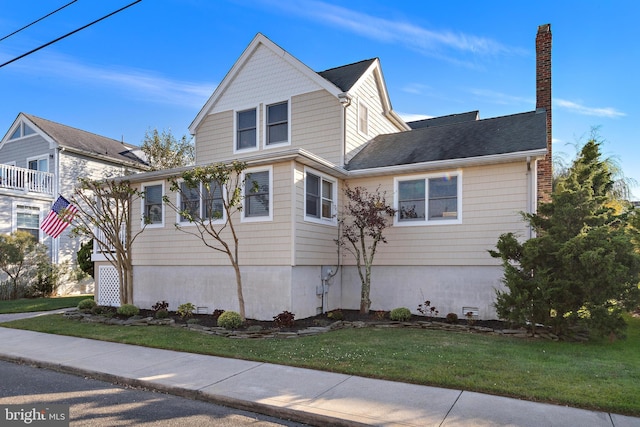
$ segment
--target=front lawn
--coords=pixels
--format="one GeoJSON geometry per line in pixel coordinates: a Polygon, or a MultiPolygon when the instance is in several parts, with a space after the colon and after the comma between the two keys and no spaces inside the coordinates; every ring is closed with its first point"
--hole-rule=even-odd
{"type": "Polygon", "coordinates": [[[81,295],[79,296],[71,296],[47,298],[41,298],[9,300],[0,301],[0,314],[14,313],[31,312],[55,310],[63,308],[76,307],[81,300],[94,297],[91,295],[81,295]]]}
{"type": "Polygon", "coordinates": [[[10,322],[1,326],[75,336],[182,351],[267,362],[419,384],[481,392],[624,414],[640,416],[640,325],[640,319],[628,317],[627,339],[610,343],[604,340],[585,343],[554,342],[543,340],[521,339],[469,333],[418,329],[386,329],[372,328],[339,330],[315,336],[293,339],[238,340],[206,335],[184,329],[165,326],[128,327],[79,322],[55,315],[10,322]]]}

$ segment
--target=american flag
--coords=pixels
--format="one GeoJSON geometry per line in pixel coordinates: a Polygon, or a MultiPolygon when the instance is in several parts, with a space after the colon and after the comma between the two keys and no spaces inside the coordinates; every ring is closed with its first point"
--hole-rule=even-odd
{"type": "Polygon", "coordinates": [[[75,215],[78,211],[76,207],[70,204],[64,197],[60,196],[53,205],[50,211],[43,221],[40,226],[41,230],[53,238],[57,238],[71,222],[75,215]]]}

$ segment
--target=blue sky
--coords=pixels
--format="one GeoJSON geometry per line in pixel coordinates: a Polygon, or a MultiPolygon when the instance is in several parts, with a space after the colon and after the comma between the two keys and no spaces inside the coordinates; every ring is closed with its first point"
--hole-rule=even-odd
{"type": "MultiPolygon", "coordinates": [[[[640,94],[639,75],[640,1],[476,1],[300,0],[144,0],[122,12],[0,69],[0,134],[4,134],[20,111],[138,145],[149,129],[169,130],[178,137],[188,134],[188,125],[258,31],[317,72],[372,57],[379,57],[394,110],[406,119],[480,110],[481,119],[535,110],[535,37],[538,25],[550,23],[553,35],[552,71],[554,152],[571,159],[575,153],[574,144],[588,137],[593,127],[599,127],[605,154],[616,157],[627,176],[640,182],[640,94]]],[[[134,0],[78,0],[60,12],[0,42],[0,64],[78,28],[128,4],[134,0]]],[[[66,4],[71,0],[25,0],[0,2],[0,38],[66,4]]],[[[640,186],[633,193],[640,199],[640,186]]]]}

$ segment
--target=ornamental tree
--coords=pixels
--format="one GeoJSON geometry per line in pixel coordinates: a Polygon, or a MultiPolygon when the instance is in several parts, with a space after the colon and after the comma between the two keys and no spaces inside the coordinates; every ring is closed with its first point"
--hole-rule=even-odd
{"type": "Polygon", "coordinates": [[[354,256],[361,284],[360,313],[368,313],[371,305],[370,293],[371,287],[371,271],[378,243],[387,243],[383,233],[386,228],[390,226],[390,222],[397,211],[386,202],[386,193],[380,193],[379,187],[375,192],[369,192],[363,187],[351,188],[347,185],[344,189],[344,193],[347,198],[347,203],[339,219],[340,229],[337,244],[354,256]]]}
{"type": "Polygon", "coordinates": [[[133,234],[132,229],[132,204],[144,198],[144,192],[133,187],[128,179],[94,180],[79,177],[79,183],[70,199],[78,211],[72,223],[72,235],[89,237],[94,241],[100,251],[111,265],[115,267],[119,275],[120,304],[133,304],[133,274],[132,247],[135,240],[144,231],[148,221],[144,219],[142,228],[133,234]]]}
{"type": "Polygon", "coordinates": [[[611,205],[613,180],[608,163],[601,158],[600,143],[592,139],[586,143],[564,176],[559,179],[553,191],[550,202],[540,204],[537,214],[525,214],[524,218],[536,233],[536,237],[521,243],[513,233],[504,234],[499,238],[496,251],[490,251],[491,256],[502,259],[506,290],[497,290],[495,306],[499,317],[521,324],[529,324],[534,334],[537,323],[552,326],[556,333],[565,333],[577,326],[586,327],[596,335],[620,335],[626,325],[621,315],[627,310],[635,307],[640,299],[638,284],[640,269],[640,257],[634,244],[638,231],[629,220],[635,217],[631,209],[618,211],[611,205]]]}
{"type": "Polygon", "coordinates": [[[169,179],[171,191],[179,194],[180,203],[176,204],[167,195],[163,199],[165,204],[180,215],[181,219],[196,227],[182,227],[176,223],[176,228],[201,240],[204,245],[214,251],[225,254],[234,269],[236,280],[236,289],[241,319],[245,320],[245,308],[239,254],[239,239],[234,222],[243,205],[245,182],[251,183],[251,189],[246,191],[259,192],[259,184],[251,179],[251,175],[243,173],[246,168],[246,163],[235,161],[229,164],[221,163],[205,166],[195,167],[169,179]]]}

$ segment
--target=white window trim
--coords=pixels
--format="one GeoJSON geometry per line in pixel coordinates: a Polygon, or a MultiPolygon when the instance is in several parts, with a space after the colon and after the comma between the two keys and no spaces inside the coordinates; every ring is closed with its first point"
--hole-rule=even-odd
{"type": "Polygon", "coordinates": [[[9,133],[8,132],[9,137],[8,137],[7,141],[16,141],[34,136],[38,134],[33,127],[27,124],[23,121],[21,121],[15,128],[11,129],[9,133]],[[25,126],[29,127],[33,132],[27,135],[25,135],[25,126]],[[15,138],[11,138],[11,134],[12,135],[17,131],[15,130],[19,130],[19,136],[15,138]]]}
{"type": "Polygon", "coordinates": [[[399,212],[394,217],[394,226],[400,227],[450,225],[462,224],[462,171],[457,170],[448,172],[394,177],[394,207],[398,212],[399,208],[399,192],[398,188],[399,182],[422,179],[425,179],[425,220],[399,221],[399,212]],[[457,176],[457,218],[453,219],[449,219],[429,220],[428,215],[429,192],[428,179],[435,178],[450,177],[457,176]]]}
{"type": "Polygon", "coordinates": [[[42,206],[35,204],[14,200],[12,203],[12,213],[11,228],[11,232],[15,232],[18,230],[17,221],[18,206],[26,206],[32,208],[37,208],[39,211],[38,225],[38,230],[39,234],[38,241],[40,244],[43,240],[43,232],[39,227],[42,222],[43,218],[43,214],[45,210],[42,206]]]}
{"type": "Polygon", "coordinates": [[[245,185],[242,189],[242,212],[241,221],[242,223],[255,222],[265,222],[273,220],[273,193],[274,195],[273,186],[273,166],[268,166],[266,167],[259,167],[247,169],[243,172],[241,178],[245,185]],[[269,215],[265,216],[249,217],[245,216],[246,211],[245,200],[245,188],[247,183],[245,181],[247,175],[256,172],[262,172],[267,170],[269,173],[269,215]]]}
{"type": "Polygon", "coordinates": [[[281,100],[264,104],[263,125],[262,133],[263,149],[267,150],[269,149],[292,145],[291,144],[291,99],[281,100]],[[287,102],[287,141],[273,144],[268,144],[267,132],[268,130],[267,118],[268,114],[268,107],[274,105],[275,105],[287,102]]]}
{"type": "MultiPolygon", "coordinates": [[[[303,193],[304,197],[303,203],[304,207],[304,221],[327,225],[337,225],[337,209],[338,183],[336,179],[311,168],[305,167],[304,170],[304,178],[303,183],[304,189],[303,193]],[[318,218],[314,216],[309,216],[307,213],[307,205],[306,201],[307,193],[307,177],[308,173],[318,176],[322,180],[333,182],[332,195],[332,217],[328,219],[326,218],[322,218],[322,215],[318,218]]],[[[321,199],[322,201],[322,194],[320,194],[321,199]]]]}
{"type": "Polygon", "coordinates": [[[47,170],[45,171],[40,171],[43,172],[50,172],[49,163],[49,154],[46,154],[42,155],[29,157],[26,159],[26,163],[25,168],[27,168],[28,170],[29,162],[34,161],[47,160],[47,170]]]}
{"type": "Polygon", "coordinates": [[[369,137],[370,123],[370,109],[368,104],[360,98],[358,100],[357,118],[356,116],[357,123],[358,133],[365,137],[369,137]],[[361,107],[366,108],[367,115],[366,119],[367,129],[362,130],[360,120],[360,111],[361,107]]]}
{"type": "MultiPolygon", "coordinates": [[[[144,196],[141,200],[141,226],[148,228],[164,228],[165,224],[165,203],[161,200],[161,213],[162,219],[161,223],[151,223],[145,224],[145,203],[146,199],[144,196]]],[[[146,188],[151,186],[162,185],[162,198],[165,194],[165,181],[155,181],[142,184],[141,190],[144,194],[146,192],[146,188]]]]}
{"type": "Polygon", "coordinates": [[[261,129],[260,122],[261,124],[260,115],[260,105],[256,105],[252,106],[249,106],[245,108],[241,108],[233,110],[233,153],[246,153],[256,151],[259,149],[260,145],[259,137],[261,129]],[[256,140],[255,147],[240,149],[238,149],[238,143],[237,139],[238,129],[238,113],[255,109],[256,113],[256,140]]]}

